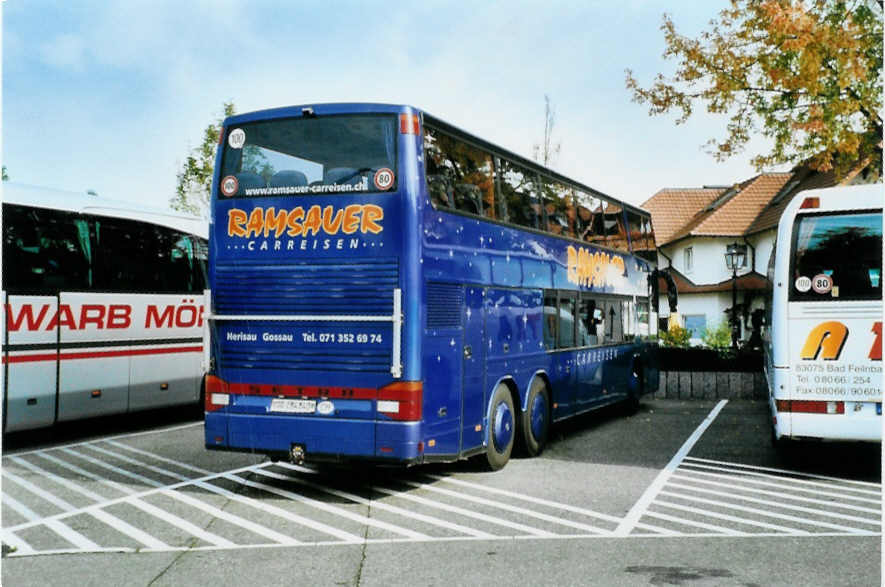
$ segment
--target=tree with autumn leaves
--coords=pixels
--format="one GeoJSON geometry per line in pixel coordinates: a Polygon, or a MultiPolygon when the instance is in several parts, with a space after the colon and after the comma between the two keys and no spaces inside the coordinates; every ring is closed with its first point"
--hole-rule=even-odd
{"type": "Polygon", "coordinates": [[[757,154],[752,161],[757,168],[776,164],[805,161],[821,172],[834,169],[840,176],[860,161],[867,162],[875,176],[882,176],[882,109],[883,19],[882,0],[733,0],[696,40],[679,34],[671,17],[664,14],[662,28],[666,43],[665,58],[679,61],[672,78],[659,74],[651,86],[642,87],[628,68],[625,81],[636,102],[649,105],[649,115],[678,112],[677,124],[687,121],[697,104],[705,104],[707,111],[729,116],[724,139],[711,139],[706,145],[718,161],[742,151],[750,138],[759,133],[773,142],[770,152],[757,154]]]}

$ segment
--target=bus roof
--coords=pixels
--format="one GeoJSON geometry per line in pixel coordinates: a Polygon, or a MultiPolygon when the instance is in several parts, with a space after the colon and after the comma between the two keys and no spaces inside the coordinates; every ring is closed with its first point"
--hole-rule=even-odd
{"type": "Polygon", "coordinates": [[[619,199],[608,195],[575,180],[567,177],[536,162],[480,138],[440,119],[418,108],[408,105],[398,105],[379,103],[318,103],[287,106],[233,115],[224,120],[224,125],[240,124],[273,118],[347,114],[380,113],[419,113],[429,122],[440,129],[460,136],[477,146],[507,158],[538,173],[545,175],[549,178],[571,184],[593,196],[604,199],[622,206],[627,210],[646,217],[651,216],[648,211],[619,199]]]}
{"type": "Polygon", "coordinates": [[[831,212],[853,210],[881,210],[885,188],[882,183],[831,187],[803,191],[795,197],[785,211],[783,217],[793,214],[831,212]],[[818,198],[817,204],[807,203],[805,202],[811,198],[818,198]]]}
{"type": "Polygon", "coordinates": [[[208,237],[208,222],[196,217],[157,208],[153,208],[123,201],[115,200],[88,194],[8,182],[3,182],[2,201],[6,203],[109,217],[137,220],[178,230],[206,238],[208,237]]]}

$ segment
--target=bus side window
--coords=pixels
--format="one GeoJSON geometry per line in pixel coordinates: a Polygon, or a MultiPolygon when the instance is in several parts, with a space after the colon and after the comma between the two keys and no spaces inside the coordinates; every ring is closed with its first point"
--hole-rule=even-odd
{"type": "Polygon", "coordinates": [[[502,198],[506,204],[508,222],[521,226],[531,228],[538,228],[540,207],[534,188],[533,175],[527,170],[505,159],[501,159],[501,167],[499,171],[499,180],[502,198]]]}
{"type": "Polygon", "coordinates": [[[489,218],[496,218],[496,213],[493,158],[490,154],[432,128],[425,127],[425,160],[428,189],[433,203],[438,206],[451,206],[460,211],[476,215],[483,215],[489,218]],[[446,203],[450,197],[454,200],[446,203]]]}
{"type": "Polygon", "coordinates": [[[595,346],[599,344],[599,327],[600,321],[598,317],[600,312],[596,300],[585,297],[580,300],[579,322],[577,346],[595,346]]]}
{"type": "Polygon", "coordinates": [[[560,297],[558,328],[558,341],[557,348],[571,348],[575,347],[575,328],[576,300],[571,297],[560,297]]]}
{"type": "Polygon", "coordinates": [[[550,350],[555,349],[556,333],[558,318],[557,301],[555,292],[546,292],[544,299],[544,306],[543,310],[544,318],[543,328],[545,349],[550,350]]]}

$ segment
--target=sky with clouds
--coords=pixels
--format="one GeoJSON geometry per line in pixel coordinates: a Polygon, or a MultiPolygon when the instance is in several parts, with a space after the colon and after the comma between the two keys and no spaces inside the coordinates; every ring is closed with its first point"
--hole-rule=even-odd
{"type": "Polygon", "coordinates": [[[410,104],[510,150],[531,157],[532,145],[543,138],[544,94],[550,95],[556,114],[554,137],[562,146],[552,168],[606,193],[638,205],[661,188],[730,184],[755,175],[748,153],[719,164],[701,147],[708,139],[724,135],[726,119],[700,112],[685,125],[674,125],[675,116],[648,117],[647,107],[633,103],[625,85],[625,68],[631,68],[642,83],[649,84],[657,72],[671,72],[675,64],[663,60],[662,13],[671,14],[681,32],[696,36],[727,2],[686,0],[472,1],[330,1],[139,0],[77,1],[11,0],[2,3],[2,159],[12,181],[75,191],[93,189],[103,196],[165,207],[175,190],[176,174],[189,151],[200,143],[204,128],[219,117],[224,101],[233,101],[239,112],[296,104],[361,101],[410,104]]]}

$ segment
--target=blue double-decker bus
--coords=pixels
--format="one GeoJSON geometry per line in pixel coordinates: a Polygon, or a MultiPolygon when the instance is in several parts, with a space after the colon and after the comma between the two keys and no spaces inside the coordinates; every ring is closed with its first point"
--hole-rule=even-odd
{"type": "Polygon", "coordinates": [[[410,107],[375,104],[314,104],[246,113],[224,120],[212,191],[206,325],[205,442],[208,449],[256,452],[296,462],[366,460],[395,464],[450,461],[482,454],[491,470],[505,466],[515,445],[534,456],[543,451],[553,422],[619,401],[635,411],[641,394],[657,387],[657,372],[650,355],[657,323],[652,291],[655,246],[648,214],[410,107]]]}

